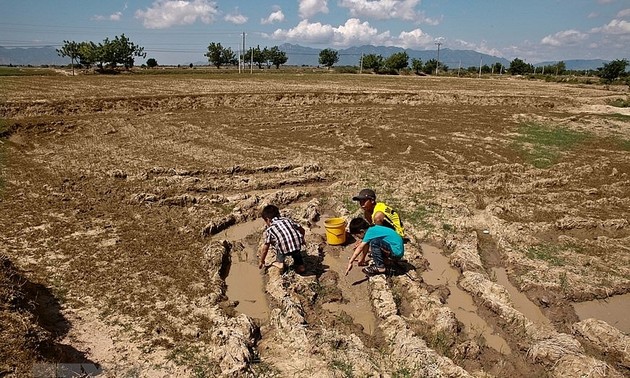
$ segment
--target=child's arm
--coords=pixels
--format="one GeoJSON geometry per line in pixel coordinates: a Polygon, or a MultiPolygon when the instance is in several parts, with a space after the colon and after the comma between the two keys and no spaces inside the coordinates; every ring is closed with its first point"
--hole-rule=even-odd
{"type": "Polygon", "coordinates": [[[265,261],[269,248],[269,244],[263,244],[263,245],[260,252],[260,259],[258,267],[261,269],[264,267],[265,261]]]}
{"type": "Polygon", "coordinates": [[[345,275],[348,275],[349,271],[353,268],[353,263],[357,257],[363,250],[363,249],[367,244],[367,242],[362,241],[355,249],[355,250],[352,256],[349,260],[349,262],[346,270],[345,275]]]}

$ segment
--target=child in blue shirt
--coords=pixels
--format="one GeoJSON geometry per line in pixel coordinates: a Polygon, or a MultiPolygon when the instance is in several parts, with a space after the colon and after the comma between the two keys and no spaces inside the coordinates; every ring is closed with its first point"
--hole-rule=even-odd
{"type": "Polygon", "coordinates": [[[365,246],[369,245],[372,255],[374,265],[363,268],[363,272],[369,275],[384,274],[386,270],[384,262],[385,258],[401,259],[404,254],[404,246],[403,239],[396,231],[391,228],[379,225],[370,225],[364,218],[355,218],[350,222],[349,229],[350,233],[355,236],[360,238],[361,242],[357,245],[353,254],[349,261],[347,269],[345,273],[347,275],[352,268],[354,260],[362,253],[365,246]]]}

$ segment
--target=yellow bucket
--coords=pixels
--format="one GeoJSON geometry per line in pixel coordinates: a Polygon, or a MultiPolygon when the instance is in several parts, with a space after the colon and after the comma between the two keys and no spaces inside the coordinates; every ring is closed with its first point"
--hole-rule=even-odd
{"type": "Polygon", "coordinates": [[[329,218],[324,221],[326,232],[327,243],[331,245],[339,245],[345,243],[346,239],[346,222],[344,218],[329,218]]]}

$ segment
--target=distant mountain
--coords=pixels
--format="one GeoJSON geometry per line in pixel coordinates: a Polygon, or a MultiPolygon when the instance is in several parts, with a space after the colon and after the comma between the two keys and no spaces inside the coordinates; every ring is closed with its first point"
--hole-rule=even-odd
{"type": "MultiPolygon", "coordinates": [[[[406,51],[410,58],[415,58],[426,62],[431,59],[437,59],[437,50],[416,50],[390,46],[382,46],[365,45],[361,46],[356,46],[338,50],[339,60],[337,65],[359,66],[361,55],[366,55],[371,54],[380,55],[386,58],[395,53],[406,51]]],[[[445,64],[450,68],[477,66],[481,63],[491,65],[497,62],[501,63],[507,67],[510,63],[507,59],[480,53],[470,50],[462,50],[440,49],[440,64],[445,64]]],[[[313,66],[317,66],[321,49],[316,49],[287,43],[279,46],[279,49],[287,53],[288,59],[286,64],[300,66],[304,65],[313,66]]]]}
{"type": "MultiPolygon", "coordinates": [[[[591,60],[564,60],[565,65],[567,70],[594,70],[600,67],[605,66],[603,65],[610,62],[605,60],[599,59],[593,59],[591,60]]],[[[554,65],[558,63],[558,61],[547,61],[534,64],[535,67],[540,67],[554,65]]]]}
{"type": "Polygon", "coordinates": [[[0,65],[31,65],[35,66],[48,65],[66,65],[70,64],[70,59],[61,57],[57,53],[55,48],[51,46],[45,46],[47,47],[35,48],[10,48],[0,47],[0,65]]]}
{"type": "MultiPolygon", "coordinates": [[[[58,56],[55,48],[51,46],[37,48],[12,48],[0,47],[0,65],[66,65],[70,63],[69,58],[58,56]]],[[[338,50],[339,58],[338,66],[359,66],[361,55],[373,54],[380,55],[386,58],[397,52],[406,51],[410,58],[415,58],[426,62],[431,59],[437,59],[437,50],[422,50],[404,49],[399,47],[364,45],[338,50]]],[[[446,48],[440,50],[439,60],[442,65],[447,65],[450,69],[474,67],[478,67],[480,63],[488,66],[498,62],[509,68],[510,61],[504,58],[484,54],[471,50],[454,50],[446,48]]],[[[293,66],[317,66],[321,49],[312,48],[294,44],[285,43],[277,47],[287,54],[288,60],[286,64],[293,66]]],[[[595,70],[609,61],[599,59],[590,60],[564,60],[567,70],[595,70]]],[[[539,67],[556,64],[557,60],[552,62],[541,62],[533,65],[539,67]]],[[[194,66],[207,65],[207,61],[194,62],[194,66]]]]}

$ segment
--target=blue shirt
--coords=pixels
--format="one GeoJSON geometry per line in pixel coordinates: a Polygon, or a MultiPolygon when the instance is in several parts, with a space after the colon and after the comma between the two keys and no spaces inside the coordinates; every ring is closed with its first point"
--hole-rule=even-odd
{"type": "Polygon", "coordinates": [[[381,238],[390,245],[392,254],[396,257],[402,257],[404,253],[404,245],[402,237],[393,229],[391,228],[379,225],[373,225],[367,229],[363,238],[363,242],[369,243],[372,240],[376,239],[381,238]]]}

